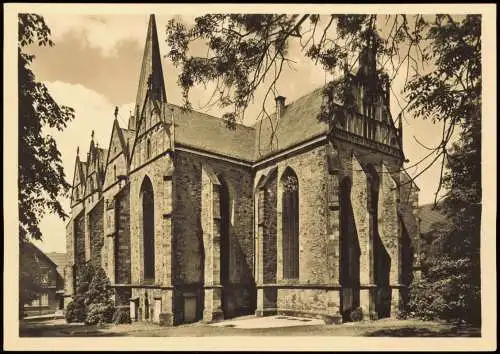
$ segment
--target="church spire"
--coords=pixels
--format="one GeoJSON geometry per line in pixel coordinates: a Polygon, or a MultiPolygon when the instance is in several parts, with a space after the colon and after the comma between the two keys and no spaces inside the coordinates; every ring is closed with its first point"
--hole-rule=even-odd
{"type": "MultiPolygon", "coordinates": [[[[151,13],[149,20],[148,30],[146,40],[137,94],[136,103],[136,107],[139,107],[139,115],[142,109],[146,95],[148,91],[152,98],[166,103],[166,94],[163,75],[156,24],[155,16],[151,13]]],[[[137,121],[139,117],[135,117],[137,121]]]]}

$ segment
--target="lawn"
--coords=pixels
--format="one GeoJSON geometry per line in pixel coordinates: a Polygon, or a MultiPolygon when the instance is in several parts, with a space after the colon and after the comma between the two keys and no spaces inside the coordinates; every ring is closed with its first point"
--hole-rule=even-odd
{"type": "Polygon", "coordinates": [[[480,329],[463,326],[457,326],[445,323],[414,320],[398,320],[386,319],[377,321],[350,323],[339,325],[309,325],[274,328],[233,328],[228,321],[228,326],[220,327],[211,326],[204,323],[199,323],[169,327],[160,327],[154,324],[138,322],[132,324],[93,326],[88,326],[81,324],[68,324],[63,320],[31,321],[21,321],[20,326],[20,337],[56,337],[119,336],[148,337],[193,337],[216,336],[354,336],[377,337],[480,337],[480,329]]]}

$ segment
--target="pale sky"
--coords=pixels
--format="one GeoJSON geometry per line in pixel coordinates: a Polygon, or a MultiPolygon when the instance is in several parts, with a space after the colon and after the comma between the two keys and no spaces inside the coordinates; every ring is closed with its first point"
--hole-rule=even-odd
{"type": "MultiPolygon", "coordinates": [[[[119,119],[121,126],[125,127],[135,99],[148,22],[149,14],[91,16],[71,14],[45,14],[41,12],[52,32],[55,47],[29,49],[36,55],[32,68],[38,80],[44,82],[57,102],[74,108],[76,117],[63,132],[51,132],[56,137],[68,182],[72,183],[76,150],[80,145],[80,154],[84,159],[89,148],[91,131],[95,130],[95,140],[103,147],[108,148],[113,120],[114,107],[119,106],[119,119]]],[[[329,78],[322,69],[301,54],[297,43],[293,43],[289,51],[296,62],[292,69],[285,68],[278,86],[280,95],[285,96],[287,104],[324,84],[329,78]]],[[[430,122],[414,119],[407,115],[403,124],[404,136],[403,140],[404,152],[411,166],[429,152],[415,142],[414,136],[425,145],[434,146],[440,141],[441,127],[430,122]]],[[[44,252],[65,252],[65,222],[53,215],[47,215],[40,225],[44,241],[36,243],[44,252]]],[[[435,165],[415,180],[420,189],[420,205],[432,202],[437,188],[439,176],[439,163],[435,165]]],[[[163,67],[168,102],[181,105],[181,91],[176,82],[179,71],[174,68],[168,58],[163,58],[163,67]]],[[[210,110],[201,108],[211,96],[211,90],[197,87],[191,94],[193,108],[220,117],[222,112],[215,107],[210,110]]],[[[166,55],[168,51],[165,30],[168,21],[173,16],[157,15],[156,20],[161,54],[166,55]]],[[[262,94],[257,93],[254,104],[247,110],[244,123],[253,124],[260,109],[262,94]]],[[[391,113],[395,118],[400,109],[397,103],[398,98],[403,106],[402,96],[393,94],[391,98],[391,113]]],[[[402,79],[398,77],[393,86],[394,92],[399,93],[402,86],[402,79]]],[[[414,176],[426,165],[420,165],[408,172],[414,176]]],[[[175,17],[187,23],[193,22],[193,17],[175,17]]],[[[62,200],[63,205],[69,214],[69,200],[62,200]]]]}

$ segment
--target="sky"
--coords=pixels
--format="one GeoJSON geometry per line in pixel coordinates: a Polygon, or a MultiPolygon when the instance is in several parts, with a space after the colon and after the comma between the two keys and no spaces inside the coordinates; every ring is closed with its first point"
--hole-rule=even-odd
{"type": "MultiPolygon", "coordinates": [[[[148,23],[149,13],[118,15],[96,15],[46,13],[40,12],[52,32],[53,47],[31,47],[28,51],[36,55],[32,67],[37,80],[45,83],[57,103],[75,108],[75,118],[64,131],[46,131],[56,138],[68,182],[72,182],[77,145],[84,159],[89,148],[91,132],[95,130],[95,139],[99,146],[108,148],[115,106],[119,107],[118,121],[125,128],[135,100],[148,23]]],[[[290,54],[296,62],[291,69],[286,66],[278,85],[279,94],[285,97],[288,104],[324,84],[330,78],[323,70],[301,54],[298,43],[294,42],[290,48],[290,54]]],[[[412,165],[427,155],[428,151],[415,141],[416,137],[423,145],[434,146],[440,141],[440,127],[428,121],[413,118],[406,115],[403,125],[404,136],[403,140],[404,152],[409,161],[408,165],[412,165]]],[[[44,252],[65,252],[65,222],[50,213],[44,217],[40,225],[44,240],[36,243],[44,252]]],[[[419,200],[420,205],[432,202],[438,185],[440,164],[436,164],[414,180],[420,189],[419,200]]],[[[181,89],[177,85],[178,71],[166,56],[162,61],[168,102],[182,105],[181,89]]],[[[191,16],[179,16],[157,15],[156,19],[161,55],[166,55],[168,51],[165,28],[171,17],[190,25],[195,18],[191,16]]],[[[191,98],[194,109],[221,117],[221,113],[216,107],[204,108],[211,95],[210,88],[198,87],[192,91],[191,98]]],[[[394,118],[404,103],[400,91],[404,79],[399,77],[394,81],[391,99],[391,111],[394,118]]],[[[263,93],[259,90],[254,102],[246,111],[244,124],[253,124],[259,112],[263,93]]],[[[421,164],[409,170],[410,175],[416,175],[425,165],[421,164]]],[[[61,200],[64,209],[69,213],[69,200],[61,200]]]]}

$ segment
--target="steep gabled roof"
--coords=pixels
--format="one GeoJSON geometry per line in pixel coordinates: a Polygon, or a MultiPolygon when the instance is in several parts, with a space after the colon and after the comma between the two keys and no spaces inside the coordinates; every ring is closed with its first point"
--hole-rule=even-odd
{"type": "Polygon", "coordinates": [[[265,117],[254,124],[253,127],[256,131],[255,148],[257,158],[264,157],[283,150],[322,134],[328,132],[328,123],[319,121],[317,117],[320,112],[323,99],[322,88],[321,87],[285,106],[284,112],[279,120],[275,124],[276,118],[276,113],[273,113],[269,119],[265,117]],[[273,127],[275,131],[274,137],[272,139],[273,127]],[[272,140],[272,147],[269,146],[272,140]]]}
{"type": "Polygon", "coordinates": [[[56,269],[60,276],[63,277],[64,273],[64,269],[67,264],[67,257],[66,253],[51,252],[46,254],[49,259],[56,265],[56,269]]]}
{"type": "Polygon", "coordinates": [[[35,254],[39,257],[40,257],[47,261],[48,265],[54,266],[55,269],[58,265],[46,254],[41,250],[34,244],[31,242],[23,242],[20,246],[20,252],[24,254],[28,253],[35,254]]]}
{"type": "Polygon", "coordinates": [[[84,183],[85,179],[85,175],[82,166],[82,161],[81,163],[78,153],[75,159],[74,171],[73,180],[72,186],[75,187],[79,184],[84,183]],[[76,183],[77,179],[79,183],[76,183]]]}
{"type": "Polygon", "coordinates": [[[120,127],[118,119],[115,118],[113,124],[111,135],[108,148],[105,155],[106,157],[104,165],[103,174],[103,186],[106,173],[110,160],[111,150],[112,152],[111,145],[113,142],[113,136],[116,131],[120,143],[121,151],[124,155],[127,166],[129,162],[129,152],[126,141],[129,137],[129,135],[133,136],[136,132],[120,127]]]}
{"type": "Polygon", "coordinates": [[[235,130],[228,129],[225,120],[202,113],[190,110],[183,110],[180,106],[169,104],[169,108],[173,109],[175,124],[175,143],[189,147],[196,148],[230,157],[248,161],[253,161],[255,157],[255,131],[252,127],[248,127],[238,123],[235,130]]]}
{"type": "Polygon", "coordinates": [[[108,149],[101,148],[97,148],[98,156],[98,169],[97,171],[99,184],[99,188],[101,189],[103,184],[104,184],[105,172],[107,157],[109,152],[108,149]]]}
{"type": "MultiPolygon", "coordinates": [[[[79,153],[79,149],[77,149],[77,155],[75,159],[74,173],[73,178],[72,187],[73,189],[77,187],[82,185],[84,186],[85,185],[86,173],[86,168],[85,163],[80,160],[79,153]]],[[[72,206],[74,201],[73,198],[74,194],[72,190],[70,201],[70,202],[72,206]]]]}
{"type": "MultiPolygon", "coordinates": [[[[235,130],[227,129],[227,121],[203,113],[190,110],[184,110],[179,106],[167,103],[166,94],[155,16],[150,14],[136,99],[135,113],[129,118],[128,129],[119,129],[122,139],[129,142],[128,147],[129,160],[133,153],[136,139],[141,133],[141,127],[146,116],[154,109],[160,111],[160,121],[170,125],[170,113],[166,109],[172,109],[175,121],[175,143],[181,145],[249,162],[254,162],[288,149],[307,141],[328,133],[330,127],[329,123],[318,119],[324,99],[323,86],[285,106],[280,118],[276,120],[276,113],[259,121],[250,127],[238,124],[235,130]]],[[[373,66],[368,51],[364,58],[366,68],[373,66]]],[[[395,129],[394,124],[389,115],[390,122],[395,129]]],[[[364,71],[357,75],[367,75],[364,71]]]]}

